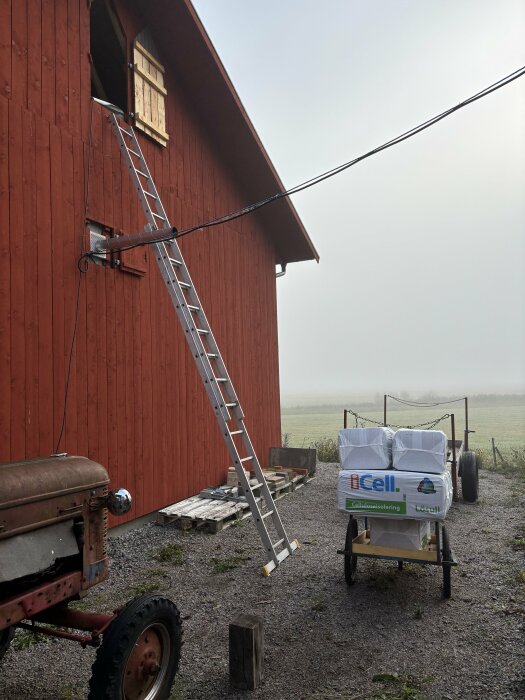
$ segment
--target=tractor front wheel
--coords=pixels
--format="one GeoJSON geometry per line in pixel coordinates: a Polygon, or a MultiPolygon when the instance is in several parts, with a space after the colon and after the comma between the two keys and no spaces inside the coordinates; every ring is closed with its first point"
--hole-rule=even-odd
{"type": "Polygon", "coordinates": [[[166,700],[169,696],[180,660],[182,631],[180,614],[177,608],[170,600],[155,594],[147,594],[134,599],[122,610],[111,624],[103,637],[103,641],[97,652],[96,659],[92,667],[89,700],[166,700]]]}

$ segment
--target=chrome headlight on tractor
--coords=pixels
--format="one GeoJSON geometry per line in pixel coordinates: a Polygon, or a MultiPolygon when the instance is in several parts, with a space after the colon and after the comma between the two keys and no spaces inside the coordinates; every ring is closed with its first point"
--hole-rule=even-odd
{"type": "Polygon", "coordinates": [[[110,491],[107,497],[107,508],[114,516],[121,516],[127,514],[130,510],[132,506],[132,498],[130,493],[125,489],[121,488],[110,491]]]}

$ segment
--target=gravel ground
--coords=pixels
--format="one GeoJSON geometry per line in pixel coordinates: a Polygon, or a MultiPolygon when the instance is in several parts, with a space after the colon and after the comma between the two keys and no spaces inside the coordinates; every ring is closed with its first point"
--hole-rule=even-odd
{"type": "MultiPolygon", "coordinates": [[[[525,536],[524,495],[512,480],[490,473],[482,473],[480,502],[476,505],[454,504],[448,519],[452,548],[461,565],[452,573],[452,598],[446,602],[441,596],[441,569],[411,565],[399,572],[390,562],[359,559],[357,584],[348,589],[343,578],[343,559],[335,550],[343,546],[347,518],[335,509],[337,464],[320,464],[315,481],[279,502],[280,514],[290,535],[301,540],[302,547],[267,579],[262,576],[260,566],[265,563],[255,527],[250,520],[212,536],[149,524],[110,540],[111,580],[93,590],[87,599],[90,609],[110,611],[143,589],[156,588],[176,602],[184,617],[184,643],[181,665],[172,696],[173,700],[212,700],[224,698],[343,700],[382,698],[443,700],[489,698],[493,700],[523,698],[525,687],[524,647],[525,577],[523,551],[512,547],[513,538],[525,536]],[[247,694],[228,690],[228,624],[239,611],[263,617],[265,641],[264,681],[258,690],[247,694]],[[160,547],[173,542],[182,546],[182,564],[161,563],[153,558],[160,547]],[[237,568],[214,574],[214,564],[228,562],[237,568]]],[[[85,698],[94,652],[57,639],[29,644],[27,634],[19,632],[4,660],[0,681],[0,697],[6,700],[56,700],[85,698]]]]}

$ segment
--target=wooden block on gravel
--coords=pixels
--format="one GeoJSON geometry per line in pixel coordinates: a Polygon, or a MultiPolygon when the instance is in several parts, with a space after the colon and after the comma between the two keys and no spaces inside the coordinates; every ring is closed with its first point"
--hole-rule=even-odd
{"type": "Polygon", "coordinates": [[[230,683],[233,688],[245,690],[253,690],[257,688],[262,678],[263,654],[263,620],[258,616],[239,613],[229,625],[229,665],[230,683]]]}

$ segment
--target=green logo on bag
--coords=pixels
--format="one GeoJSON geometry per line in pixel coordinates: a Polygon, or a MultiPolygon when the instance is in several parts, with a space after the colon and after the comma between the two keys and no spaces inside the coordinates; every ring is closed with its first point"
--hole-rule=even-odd
{"type": "Polygon", "coordinates": [[[346,498],[346,510],[351,511],[355,511],[377,513],[383,513],[395,515],[406,515],[406,502],[402,501],[398,502],[394,501],[389,501],[366,499],[360,499],[346,498]]]}

